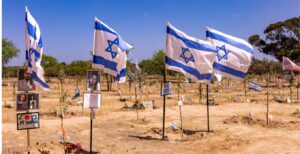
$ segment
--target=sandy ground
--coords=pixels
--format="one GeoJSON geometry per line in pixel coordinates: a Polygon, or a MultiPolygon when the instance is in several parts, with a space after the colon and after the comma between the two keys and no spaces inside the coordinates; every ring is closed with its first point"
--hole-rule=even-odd
{"type": "MultiPolygon", "coordinates": [[[[130,95],[131,99],[126,102],[128,106],[132,106],[134,99],[134,87],[129,94],[128,83],[119,86],[113,85],[113,91],[105,91],[106,87],[105,83],[102,84],[102,108],[96,110],[96,117],[93,122],[93,151],[101,153],[273,153],[300,153],[300,113],[295,110],[300,108],[300,101],[289,104],[285,103],[278,103],[273,100],[273,96],[278,95],[282,95],[283,90],[273,87],[270,96],[270,113],[273,117],[272,122],[266,126],[266,87],[261,93],[253,92],[248,92],[249,97],[244,97],[243,82],[234,82],[232,88],[225,88],[226,81],[224,81],[218,92],[211,91],[210,98],[214,98],[217,105],[210,106],[210,126],[211,132],[207,132],[207,115],[203,89],[203,99],[199,103],[199,93],[197,84],[181,84],[182,90],[181,95],[184,95],[187,102],[182,106],[183,126],[183,139],[180,128],[180,116],[179,108],[177,104],[177,84],[174,84],[173,90],[173,94],[168,97],[166,106],[166,132],[167,140],[161,140],[162,124],[162,115],[163,111],[162,104],[163,99],[160,95],[160,83],[156,82],[154,85],[145,87],[144,90],[143,101],[155,100],[156,109],[151,109],[147,108],[139,111],[122,109],[125,103],[121,101],[118,92],[119,87],[122,94],[122,99],[130,95]],[[171,128],[171,123],[175,123],[178,129],[173,131],[171,128]],[[251,99],[257,99],[256,103],[247,102],[246,98],[251,99]],[[253,116],[253,120],[247,118],[250,111],[253,116]]],[[[49,115],[53,107],[59,112],[58,89],[56,86],[57,81],[53,79],[51,84],[52,90],[48,93],[41,91],[40,110],[41,117],[39,129],[30,130],[31,153],[64,153],[63,145],[60,144],[61,128],[61,122],[59,116],[55,116],[49,115]]],[[[4,107],[5,103],[15,105],[13,94],[12,82],[17,79],[8,79],[3,82],[9,83],[9,86],[3,86],[3,103],[2,118],[3,122],[2,139],[2,153],[22,153],[26,152],[26,130],[17,130],[16,125],[16,111],[15,107],[11,108],[4,107]]],[[[89,151],[90,119],[89,114],[89,109],[83,109],[81,105],[69,104],[67,110],[64,121],[64,126],[67,136],[67,141],[75,144],[80,143],[82,147],[85,151],[89,151]]],[[[74,80],[65,80],[64,87],[65,91],[72,97],[76,84],[74,80]]],[[[289,88],[284,88],[284,97],[288,97],[289,93],[289,88]]],[[[79,85],[82,93],[84,91],[85,83],[81,82],[79,85]]],[[[296,99],[296,90],[294,87],[292,98],[296,99]]],[[[266,84],[262,81],[258,81],[264,84],[266,84]]]]}

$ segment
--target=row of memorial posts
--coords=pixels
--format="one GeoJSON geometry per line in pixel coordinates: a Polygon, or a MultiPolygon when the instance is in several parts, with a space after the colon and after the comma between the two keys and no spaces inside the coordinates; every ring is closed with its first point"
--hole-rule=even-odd
{"type": "MultiPolygon", "coordinates": [[[[18,72],[18,77],[16,99],[17,124],[17,130],[27,130],[27,152],[30,153],[30,129],[35,129],[40,128],[39,110],[40,106],[40,96],[38,92],[36,92],[36,88],[33,82],[32,75],[28,73],[26,69],[20,69],[18,72]]],[[[95,114],[94,109],[99,108],[101,103],[100,82],[100,72],[96,70],[87,71],[86,93],[85,91],[83,95],[83,108],[90,108],[90,152],[92,152],[92,135],[93,119],[95,119],[95,114]]],[[[63,125],[63,121],[64,115],[62,111],[61,115],[61,119],[63,143],[66,143],[65,138],[65,131],[63,125]]],[[[59,84],[60,97],[62,96],[62,81],[60,78],[60,86],[59,84]]],[[[76,96],[79,97],[80,93],[78,86],[76,92],[76,96]]],[[[62,100],[60,99],[60,103],[61,109],[62,110],[62,100]]]]}

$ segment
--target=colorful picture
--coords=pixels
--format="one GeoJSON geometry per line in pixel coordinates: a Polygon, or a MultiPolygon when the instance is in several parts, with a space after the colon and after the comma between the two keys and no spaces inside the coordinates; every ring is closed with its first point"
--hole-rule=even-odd
{"type": "Polygon", "coordinates": [[[101,102],[101,94],[99,93],[84,93],[84,108],[100,108],[101,102]]]}
{"type": "Polygon", "coordinates": [[[25,113],[17,114],[17,130],[30,129],[34,129],[39,128],[39,114],[38,112],[34,112],[32,113],[25,113]]]}
{"type": "Polygon", "coordinates": [[[20,111],[27,111],[29,109],[28,102],[28,98],[27,94],[22,92],[23,93],[18,93],[17,95],[16,104],[16,108],[17,112],[20,111]]]}
{"type": "Polygon", "coordinates": [[[100,91],[100,75],[99,71],[87,71],[87,91],[100,91]]]}
{"type": "Polygon", "coordinates": [[[39,93],[28,93],[27,97],[28,95],[28,100],[29,110],[34,110],[39,109],[39,93]]]}
{"type": "Polygon", "coordinates": [[[33,84],[33,80],[31,75],[32,74],[28,73],[27,69],[19,69],[18,76],[18,91],[30,91],[35,90],[35,85],[33,84]]]}

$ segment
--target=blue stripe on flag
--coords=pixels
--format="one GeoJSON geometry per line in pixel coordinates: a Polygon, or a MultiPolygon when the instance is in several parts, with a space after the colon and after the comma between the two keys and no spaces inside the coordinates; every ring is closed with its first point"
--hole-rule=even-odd
{"type": "Polygon", "coordinates": [[[116,77],[116,80],[118,81],[121,79],[119,78],[126,77],[126,68],[123,68],[118,74],[116,77]]]}
{"type": "Polygon", "coordinates": [[[232,68],[221,64],[216,62],[214,62],[213,67],[215,69],[219,71],[224,72],[231,75],[241,78],[244,78],[245,76],[247,74],[241,71],[236,70],[232,68]]]}
{"type": "Polygon", "coordinates": [[[104,66],[104,67],[117,72],[117,63],[106,59],[100,56],[94,55],[93,56],[93,63],[98,64],[100,64],[104,66]]]}
{"type": "Polygon", "coordinates": [[[167,28],[167,33],[171,35],[172,35],[178,39],[179,39],[184,42],[186,46],[192,48],[199,50],[210,52],[216,52],[216,48],[214,46],[210,46],[205,44],[201,44],[188,39],[181,36],[177,34],[175,30],[171,29],[168,25],[167,28]]]}
{"type": "Polygon", "coordinates": [[[104,25],[101,23],[97,21],[95,21],[95,29],[98,30],[104,31],[115,35],[118,36],[117,33],[116,33],[112,31],[104,25]]]}
{"type": "Polygon", "coordinates": [[[229,44],[236,47],[246,51],[247,52],[251,54],[253,54],[253,49],[252,49],[246,45],[242,43],[238,42],[235,41],[229,38],[226,38],[226,37],[219,34],[214,33],[210,31],[206,31],[206,37],[216,40],[223,42],[227,44],[229,44]]]}
{"type": "Polygon", "coordinates": [[[35,61],[38,61],[40,58],[40,52],[39,52],[33,48],[30,48],[29,51],[29,57],[31,57],[31,54],[34,53],[35,57],[35,61]]]}
{"type": "Polygon", "coordinates": [[[28,34],[36,40],[36,29],[32,24],[27,21],[27,28],[28,34]]]}
{"type": "Polygon", "coordinates": [[[48,84],[41,80],[38,76],[35,71],[32,71],[32,75],[33,79],[34,80],[39,83],[42,87],[49,89],[50,88],[48,84]]]}
{"type": "Polygon", "coordinates": [[[212,75],[213,74],[208,73],[204,74],[200,74],[196,69],[185,65],[170,58],[166,56],[166,63],[171,66],[177,67],[182,69],[186,72],[194,76],[199,80],[205,80],[203,79],[209,80],[210,80],[210,79],[212,75]]]}

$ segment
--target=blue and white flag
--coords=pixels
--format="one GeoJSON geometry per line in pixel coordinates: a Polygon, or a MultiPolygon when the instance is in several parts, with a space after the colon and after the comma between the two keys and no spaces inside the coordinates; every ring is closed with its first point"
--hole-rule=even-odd
{"type": "Polygon", "coordinates": [[[234,79],[240,80],[244,78],[245,77],[249,67],[252,60],[253,52],[254,51],[252,46],[246,41],[236,37],[232,36],[226,34],[211,28],[207,27],[206,36],[208,41],[212,42],[216,47],[216,56],[215,61],[213,65],[214,71],[217,74],[234,79]]]}
{"type": "Polygon", "coordinates": [[[166,60],[166,69],[172,70],[183,73],[185,77],[190,78],[196,82],[201,83],[209,83],[212,76],[213,69],[212,65],[215,57],[215,51],[216,47],[210,43],[193,37],[188,36],[188,35],[172,26],[169,22],[167,25],[167,40],[166,47],[167,45],[166,57],[165,62],[166,60]]]}
{"type": "Polygon", "coordinates": [[[115,78],[118,83],[122,83],[126,81],[126,62],[127,60],[126,51],[132,49],[132,46],[124,41],[119,34],[107,25],[101,21],[96,17],[95,18],[94,43],[93,56],[93,62],[92,67],[101,69],[106,73],[111,75],[115,77],[115,78]]]}
{"type": "Polygon", "coordinates": [[[250,81],[249,80],[248,85],[249,89],[252,90],[259,92],[261,91],[261,86],[257,83],[250,81]]]}
{"type": "Polygon", "coordinates": [[[31,74],[33,78],[34,84],[46,91],[50,91],[50,89],[49,85],[45,82],[44,77],[44,71],[41,65],[42,56],[43,52],[43,44],[42,40],[41,33],[38,23],[36,21],[30,13],[27,7],[25,9],[25,32],[26,52],[26,58],[27,72],[31,74]]]}

